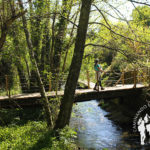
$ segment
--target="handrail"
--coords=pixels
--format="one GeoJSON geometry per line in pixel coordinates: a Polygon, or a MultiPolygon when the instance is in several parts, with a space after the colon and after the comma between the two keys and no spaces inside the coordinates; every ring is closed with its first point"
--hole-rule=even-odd
{"type": "MultiPolygon", "coordinates": [[[[122,72],[121,72],[114,70],[111,71],[111,70],[105,73],[104,76],[105,78],[107,75],[108,79],[104,82],[108,85],[115,86],[119,84],[120,82],[123,86],[127,83],[133,83],[133,88],[137,88],[136,87],[138,83],[143,83],[144,85],[147,81],[150,87],[150,68],[139,68],[141,69],[138,69],[122,70],[122,72]]],[[[12,97],[10,96],[14,94],[13,91],[16,91],[20,88],[20,89],[24,87],[24,92],[28,92],[28,89],[25,89],[25,88],[29,86],[30,88],[30,92],[38,91],[39,86],[38,88],[37,79],[34,77],[29,77],[28,75],[27,79],[23,74],[21,77],[20,75],[18,80],[18,75],[14,76],[10,75],[6,75],[4,76],[0,76],[0,82],[3,82],[3,84],[0,83],[0,93],[5,92],[4,94],[10,98],[12,97]],[[13,84],[13,90],[11,88],[11,77],[16,78],[16,80],[13,84]],[[22,84],[21,82],[22,79],[22,84]]],[[[55,90],[57,93],[59,86],[58,84],[61,83],[65,84],[67,79],[68,73],[60,74],[59,77],[56,75],[57,78],[55,80],[50,72],[49,74],[41,77],[44,85],[48,91],[52,91],[53,85],[57,85],[55,86],[55,90]]],[[[82,75],[86,81],[88,88],[92,88],[90,87],[91,75],[92,77],[94,73],[95,75],[94,71],[85,70],[85,72],[81,72],[80,75],[82,75]]]]}

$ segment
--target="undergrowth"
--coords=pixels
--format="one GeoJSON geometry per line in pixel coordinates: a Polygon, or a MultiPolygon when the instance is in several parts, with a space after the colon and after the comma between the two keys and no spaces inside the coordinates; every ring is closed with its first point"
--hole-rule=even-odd
{"type": "Polygon", "coordinates": [[[44,117],[42,109],[38,108],[30,108],[26,109],[1,109],[0,112],[0,150],[75,150],[78,148],[77,147],[74,143],[74,138],[76,138],[76,132],[71,129],[68,127],[64,128],[64,129],[59,131],[59,138],[55,135],[54,131],[49,131],[46,125],[46,120],[45,122],[44,117]]]}

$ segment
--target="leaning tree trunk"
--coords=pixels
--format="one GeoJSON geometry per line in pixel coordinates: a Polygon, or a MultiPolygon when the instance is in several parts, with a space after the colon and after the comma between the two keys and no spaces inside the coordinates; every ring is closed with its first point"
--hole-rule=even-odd
{"type": "MultiPolygon", "coordinates": [[[[51,111],[49,105],[48,99],[46,95],[44,86],[40,76],[40,74],[36,60],[34,55],[33,46],[31,40],[31,39],[27,26],[27,22],[25,16],[22,16],[23,25],[25,34],[28,47],[29,48],[32,60],[31,59],[33,66],[34,66],[36,75],[39,83],[40,91],[43,102],[44,107],[46,116],[47,124],[49,128],[52,128],[53,126],[52,116],[51,111]]],[[[20,0],[18,0],[20,7],[23,11],[24,8],[23,7],[22,1],[20,0]]]]}
{"type": "MultiPolygon", "coordinates": [[[[42,24],[43,18],[39,16],[44,13],[44,5],[45,1],[37,0],[36,0],[34,4],[32,1],[29,1],[29,6],[30,10],[29,8],[30,14],[30,23],[31,35],[30,33],[31,37],[31,40],[33,47],[34,56],[36,60],[40,73],[42,76],[41,71],[40,57],[41,53],[42,33],[43,29],[42,26],[43,26],[42,24]]],[[[35,74],[36,74],[34,70],[34,69],[33,67],[31,71],[30,86],[30,90],[31,88],[33,92],[35,92],[39,91],[38,88],[34,88],[33,90],[33,87],[38,87],[38,78],[35,78],[35,74]]]]}
{"type": "Polygon", "coordinates": [[[92,0],[82,0],[81,14],[80,15],[79,23],[76,40],[75,46],[74,53],[70,69],[67,81],[65,88],[64,96],[61,103],[60,110],[57,121],[56,122],[55,129],[60,129],[65,127],[69,122],[71,114],[74,98],[75,91],[79,75],[83,57],[84,52],[84,48],[86,37],[87,30],[88,26],[89,17],[91,6],[92,0]]]}

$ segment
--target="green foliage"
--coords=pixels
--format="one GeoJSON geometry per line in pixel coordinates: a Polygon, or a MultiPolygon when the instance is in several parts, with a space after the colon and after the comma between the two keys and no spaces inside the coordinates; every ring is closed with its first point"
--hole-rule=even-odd
{"type": "Polygon", "coordinates": [[[64,129],[60,130],[59,131],[60,139],[58,144],[58,141],[55,141],[54,144],[54,150],[55,150],[56,147],[56,150],[58,146],[56,145],[59,145],[59,149],[57,150],[67,150],[72,149],[72,150],[76,148],[74,144],[74,138],[75,140],[77,133],[73,130],[69,128],[71,127],[66,126],[64,129]]]}
{"type": "Polygon", "coordinates": [[[32,121],[43,121],[44,116],[43,115],[43,110],[40,108],[32,108],[28,107],[30,108],[26,108],[22,109],[21,108],[7,109],[1,109],[0,112],[0,126],[18,125],[22,125],[26,124],[29,120],[32,121]]]}
{"type": "Polygon", "coordinates": [[[60,137],[59,141],[56,137],[54,137],[52,132],[48,130],[46,126],[46,122],[39,122],[31,121],[33,122],[28,122],[28,123],[22,126],[14,126],[4,127],[0,127],[0,149],[3,150],[9,149],[16,150],[36,150],[40,149],[47,150],[72,150],[76,148],[75,143],[74,145],[73,139],[76,134],[74,131],[73,131],[68,127],[67,127],[60,131],[60,137]]]}
{"type": "MultiPolygon", "coordinates": [[[[22,109],[21,108],[11,109],[1,109],[0,112],[0,150],[12,149],[13,150],[35,150],[39,149],[56,150],[73,150],[77,147],[74,143],[74,139],[76,138],[76,132],[68,127],[68,126],[62,130],[57,131],[59,132],[60,137],[55,136],[55,133],[48,130],[46,123],[44,120],[44,113],[42,109],[43,108],[35,107],[32,108],[28,107],[30,108],[26,108],[22,109]]],[[[52,106],[52,110],[53,116],[54,117],[56,118],[55,114],[57,113],[57,109],[58,109],[55,103],[59,103],[55,101],[57,100],[55,99],[51,99],[50,102],[52,106]]]]}
{"type": "MultiPolygon", "coordinates": [[[[106,45],[106,46],[114,49],[114,50],[103,47],[95,47],[89,46],[85,48],[85,53],[80,78],[86,79],[85,74],[88,69],[90,72],[90,77],[94,82],[95,78],[93,69],[94,59],[99,57],[101,65],[105,68],[112,66],[118,70],[125,68],[129,65],[135,63],[149,66],[149,46],[143,43],[132,41],[135,40],[141,41],[149,43],[150,36],[150,32],[148,27],[150,22],[149,20],[150,8],[147,6],[139,6],[133,10],[132,15],[133,21],[128,22],[128,25],[120,21],[113,23],[109,18],[106,12],[107,8],[105,8],[106,3],[115,3],[115,1],[102,0],[104,7],[100,7],[95,1],[95,3],[103,13],[106,18],[96,20],[102,24],[100,25],[90,24],[87,36],[86,44],[91,43],[102,45],[106,45]],[[121,36],[128,37],[134,40],[131,40],[128,39],[121,36]],[[112,31],[118,34],[121,34],[122,36],[116,35],[112,31]],[[118,49],[121,49],[121,55],[120,52],[118,49]],[[111,30],[107,29],[111,27],[111,30]],[[107,20],[107,24],[105,20],[105,19],[107,20]]],[[[28,28],[29,32],[30,32],[34,48],[35,56],[37,57],[39,69],[43,64],[45,69],[41,70],[41,75],[43,72],[45,84],[48,84],[49,80],[45,78],[45,73],[48,77],[51,69],[52,64],[51,63],[53,58],[54,50],[51,46],[52,46],[52,34],[54,30],[54,40],[58,32],[57,28],[61,17],[59,13],[68,18],[73,22],[76,14],[80,6],[77,5],[82,1],[64,1],[60,2],[55,0],[51,1],[43,0],[44,1],[37,0],[33,0],[26,9],[30,10],[26,13],[28,28]],[[43,58],[44,62],[42,62],[42,49],[44,56],[43,58]],[[70,10],[71,11],[70,18],[68,15],[70,10]],[[55,17],[55,11],[57,15],[55,17]]],[[[22,20],[18,19],[13,25],[13,29],[9,30],[7,40],[4,45],[3,50],[0,56],[0,71],[1,75],[9,74],[17,76],[18,74],[17,68],[19,67],[25,75],[26,80],[30,83],[31,74],[34,69],[32,65],[32,60],[27,48],[26,40],[22,26],[22,20]],[[17,39],[16,44],[13,42],[17,39]]],[[[66,49],[64,49],[70,41],[70,34],[72,30],[73,25],[62,17],[62,18],[66,23],[67,29],[64,31],[66,36],[63,37],[63,42],[62,47],[63,51],[61,57],[61,65],[60,70],[62,70],[63,65],[66,52],[66,49]]],[[[64,72],[68,73],[72,58],[74,46],[73,44],[69,49],[66,64],[64,72]]],[[[12,88],[12,94],[16,92],[15,86],[11,82],[12,88]]],[[[19,83],[18,86],[18,91],[17,93],[21,92],[21,88],[19,83]]],[[[76,28],[73,33],[73,39],[75,38],[76,28]]],[[[98,12],[93,11],[92,13],[96,15],[98,12]]],[[[17,82],[21,82],[18,79],[17,82]]],[[[4,82],[6,81],[2,81],[4,86],[4,82]]],[[[11,80],[15,80],[14,78],[11,80]]],[[[67,78],[63,79],[66,80],[67,78]]]]}
{"type": "MultiPolygon", "coordinates": [[[[149,20],[150,8],[147,6],[140,6],[133,10],[132,15],[133,21],[130,21],[126,24],[120,21],[116,22],[115,23],[108,19],[107,13],[103,15],[106,17],[107,23],[106,23],[105,19],[95,19],[99,24],[90,25],[87,36],[86,44],[91,43],[104,46],[91,46],[85,47],[84,57],[80,75],[80,79],[81,79],[87,82],[87,71],[89,71],[89,80],[95,82],[95,72],[93,67],[95,58],[99,58],[101,64],[104,70],[108,68],[119,73],[125,69],[132,69],[140,66],[150,66],[149,58],[150,54],[149,49],[149,45],[144,43],[150,43],[150,18],[149,20]]],[[[28,27],[29,32],[30,32],[35,54],[41,73],[44,77],[43,78],[44,84],[48,84],[50,79],[53,79],[53,75],[50,71],[53,64],[51,64],[54,56],[54,48],[52,45],[53,33],[54,35],[54,44],[56,43],[55,39],[58,33],[58,27],[60,27],[64,24],[67,26],[63,32],[65,32],[61,42],[63,42],[62,47],[63,51],[61,54],[61,65],[60,70],[62,70],[65,57],[67,44],[69,43],[71,38],[75,39],[76,32],[74,32],[72,37],[69,36],[73,25],[67,20],[62,17],[65,17],[74,22],[75,14],[77,13],[78,5],[81,1],[74,0],[71,7],[71,1],[60,1],[34,0],[29,2],[29,10],[26,14],[28,27]],[[68,16],[69,11],[71,11],[71,16],[68,16]],[[43,70],[41,69],[44,64],[43,70]],[[42,61],[42,55],[44,56],[42,61]]],[[[0,149],[41,149],[52,149],[56,150],[69,149],[73,149],[74,145],[72,139],[76,135],[75,132],[66,127],[65,129],[60,131],[60,139],[53,137],[51,132],[46,129],[46,123],[40,121],[44,119],[43,112],[39,110],[40,114],[35,114],[29,110],[25,115],[22,110],[9,111],[9,113],[5,110],[0,110],[0,123],[5,127],[0,127],[0,149]],[[34,118],[28,118],[28,116],[32,117],[34,118]]],[[[21,19],[17,19],[13,26],[13,30],[9,30],[8,33],[7,40],[0,55],[0,75],[3,76],[7,74],[12,75],[10,84],[11,86],[11,94],[22,93],[18,68],[23,72],[21,72],[30,84],[31,73],[35,69],[32,65],[32,59],[27,46],[21,19]]],[[[74,45],[69,46],[66,64],[64,72],[68,74],[73,55],[74,45]]],[[[50,100],[52,109],[53,119],[56,120],[59,109],[60,100],[58,104],[55,100],[50,100]]],[[[104,76],[103,83],[107,85],[107,81],[112,77],[114,79],[119,79],[112,72],[108,75],[104,76]]],[[[5,79],[2,78],[0,86],[4,95],[6,94],[5,88],[5,79]]],[[[67,75],[63,78],[64,74],[60,73],[61,79],[66,81],[67,75]]],[[[101,1],[109,4],[110,0],[104,0],[101,1]]],[[[103,8],[105,12],[105,4],[103,8]]],[[[76,31],[76,25],[74,30],[76,31]]]]}
{"type": "Polygon", "coordinates": [[[135,8],[132,13],[133,22],[138,25],[149,26],[150,26],[150,17],[149,19],[150,13],[150,7],[146,6],[139,6],[135,8]]]}

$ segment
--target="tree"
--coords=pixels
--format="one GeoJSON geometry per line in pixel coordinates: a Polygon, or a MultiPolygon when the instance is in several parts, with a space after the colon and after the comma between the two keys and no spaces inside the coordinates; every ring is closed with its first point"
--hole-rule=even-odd
{"type": "Polygon", "coordinates": [[[1,1],[0,2],[0,34],[1,32],[0,39],[0,53],[1,51],[1,50],[5,42],[8,31],[14,21],[25,14],[26,12],[26,10],[24,11],[17,12],[19,11],[15,8],[15,4],[14,0],[12,1],[7,0],[3,0],[1,1]]]}
{"type": "Polygon", "coordinates": [[[73,3],[73,0],[62,0],[62,7],[61,12],[59,16],[59,21],[56,25],[57,30],[55,32],[57,33],[55,37],[54,50],[53,49],[54,53],[51,55],[53,55],[51,68],[53,75],[55,81],[56,79],[56,83],[54,85],[53,83],[53,88],[56,89],[59,81],[58,82],[58,78],[62,78],[60,76],[60,66],[62,55],[64,44],[64,42],[66,37],[66,33],[68,32],[66,32],[68,24],[68,20],[67,19],[69,18],[73,3]]]}
{"type": "MultiPolygon", "coordinates": [[[[26,17],[24,16],[22,16],[22,19],[24,30],[26,37],[26,41],[30,52],[31,62],[32,60],[32,65],[33,65],[35,69],[36,77],[37,77],[40,89],[41,97],[43,101],[43,103],[45,110],[46,118],[48,127],[51,128],[53,127],[53,123],[51,111],[49,106],[49,102],[45,92],[45,89],[41,78],[40,75],[39,69],[37,64],[33,49],[33,47],[30,34],[28,30],[27,25],[26,17]]],[[[22,1],[20,0],[18,0],[21,10],[25,9],[23,7],[22,1]]]]}
{"type": "Polygon", "coordinates": [[[63,0],[62,3],[62,12],[60,16],[59,23],[57,24],[58,28],[58,30],[57,34],[55,38],[54,52],[53,59],[53,65],[52,67],[54,74],[55,77],[55,73],[59,73],[60,67],[60,63],[62,51],[63,50],[62,47],[63,49],[64,40],[66,35],[66,31],[68,22],[66,18],[69,18],[70,12],[72,7],[73,1],[74,0],[63,0]]]}
{"type": "Polygon", "coordinates": [[[139,6],[135,8],[132,12],[132,14],[133,22],[138,25],[149,26],[150,26],[150,7],[148,6],[139,6]]]}
{"type": "Polygon", "coordinates": [[[72,57],[72,62],[70,67],[69,74],[67,80],[67,82],[65,88],[64,96],[61,103],[60,110],[57,121],[56,122],[55,129],[62,128],[64,128],[69,122],[73,104],[75,91],[79,75],[81,67],[84,51],[84,47],[85,43],[87,30],[88,26],[89,17],[91,6],[92,0],[82,0],[82,4],[80,16],[79,22],[76,39],[75,45],[73,59],[72,57]]]}
{"type": "Polygon", "coordinates": [[[23,93],[25,93],[29,92],[29,87],[26,75],[26,71],[28,71],[24,69],[24,65],[25,61],[22,62],[21,60],[23,57],[23,60],[26,60],[26,54],[24,50],[23,51],[20,43],[22,42],[19,41],[20,37],[19,32],[19,25],[15,24],[14,23],[12,32],[13,40],[13,44],[15,56],[14,58],[15,60],[14,59],[14,64],[16,65],[20,81],[21,89],[23,93]]]}

